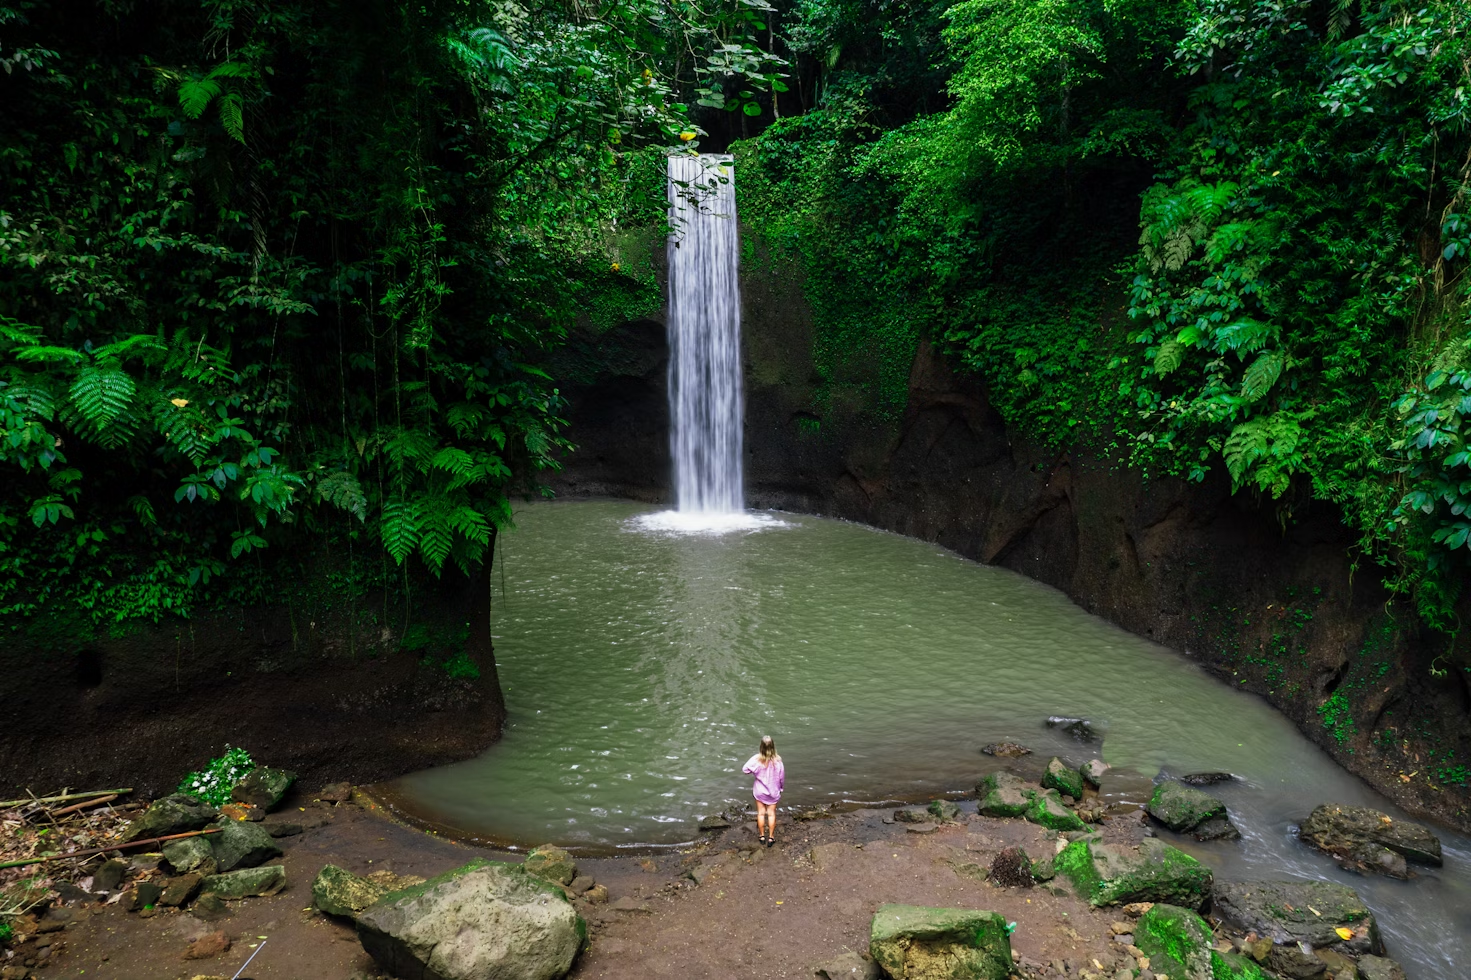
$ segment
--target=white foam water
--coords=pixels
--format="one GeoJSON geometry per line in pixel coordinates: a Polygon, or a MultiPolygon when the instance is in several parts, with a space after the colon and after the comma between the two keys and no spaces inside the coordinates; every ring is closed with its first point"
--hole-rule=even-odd
{"type": "Polygon", "coordinates": [[[669,381],[671,439],[677,511],[666,515],[650,515],[661,531],[709,534],[751,529],[760,519],[744,513],[742,453],[743,404],[740,347],[739,247],[732,156],[676,154],[668,158],[668,196],[672,228],[667,247],[669,274],[668,333],[670,350],[669,381]]]}

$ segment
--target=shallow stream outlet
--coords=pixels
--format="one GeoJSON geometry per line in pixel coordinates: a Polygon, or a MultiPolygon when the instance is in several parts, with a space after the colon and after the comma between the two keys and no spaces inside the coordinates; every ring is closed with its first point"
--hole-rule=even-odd
{"type": "Polygon", "coordinates": [[[461,837],[526,846],[552,841],[590,852],[672,846],[695,839],[701,817],[749,804],[749,779],[738,771],[762,734],[773,734],[788,771],[785,811],[842,801],[869,803],[970,791],[981,774],[1015,762],[981,754],[987,743],[1013,739],[1034,750],[1019,765],[1041,768],[1054,753],[1076,766],[1098,756],[1112,766],[1103,793],[1118,803],[1145,801],[1157,776],[1224,770],[1237,778],[1208,790],[1226,802],[1244,840],[1203,844],[1159,831],[1230,879],[1327,878],[1351,884],[1379,915],[1390,950],[1416,980],[1459,980],[1471,971],[1471,841],[1440,828],[1446,863],[1407,882],[1350,874],[1295,839],[1295,825],[1321,802],[1364,804],[1401,816],[1394,806],[1334,763],[1265,702],[1208,675],[1191,661],[1085,613],[1058,592],[1015,573],[970,562],[934,545],[844,522],[774,513],[756,530],[693,534],[648,527],[649,507],[625,502],[532,504],[517,510],[517,531],[502,536],[494,610],[497,658],[511,713],[503,741],[475,760],[411,775],[389,788],[396,805],[461,837]],[[1086,743],[1044,723],[1049,714],[1087,717],[1101,737],[1086,743]]]}

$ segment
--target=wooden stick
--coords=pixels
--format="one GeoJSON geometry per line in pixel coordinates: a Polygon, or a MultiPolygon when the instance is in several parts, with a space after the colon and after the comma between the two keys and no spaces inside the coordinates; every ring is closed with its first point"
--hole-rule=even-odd
{"type": "Polygon", "coordinates": [[[118,798],[118,794],[112,794],[102,797],[77,803],[51,812],[52,817],[74,813],[87,808],[107,803],[112,801],[118,798]]]}
{"type": "Polygon", "coordinates": [[[220,827],[204,830],[109,845],[81,850],[62,854],[16,861],[0,863],[0,869],[22,867],[47,862],[87,856],[148,845],[167,841],[220,833],[220,827]]]}
{"type": "Polygon", "coordinates": [[[43,798],[30,797],[21,799],[0,801],[0,809],[7,809],[33,803],[50,803],[71,801],[107,795],[123,795],[133,792],[133,788],[121,788],[70,794],[65,794],[43,798]]]}

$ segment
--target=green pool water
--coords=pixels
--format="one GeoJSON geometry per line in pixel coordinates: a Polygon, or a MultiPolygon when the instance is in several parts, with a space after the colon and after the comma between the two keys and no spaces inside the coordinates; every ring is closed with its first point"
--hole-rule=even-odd
{"type": "Polygon", "coordinates": [[[872,802],[971,789],[978,775],[998,764],[978,751],[986,743],[1008,738],[1079,764],[1096,754],[1144,788],[1161,771],[1229,770],[1240,779],[1219,789],[1246,838],[1234,844],[1188,845],[1227,877],[1332,877],[1348,881],[1382,909],[1387,934],[1437,947],[1409,957],[1417,978],[1461,976],[1450,965],[1471,957],[1471,886],[1466,877],[1467,841],[1445,832],[1447,867],[1408,884],[1348,876],[1291,837],[1292,826],[1320,801],[1361,803],[1398,811],[1327,757],[1266,703],[1208,675],[1187,659],[1089,615],[1057,591],[1011,572],[966,561],[939,547],[845,522],[788,514],[767,515],[765,524],[721,534],[691,534],[645,527],[650,508],[624,501],[523,505],[498,550],[493,620],[498,664],[510,714],[504,740],[475,760],[414,774],[389,787],[400,808],[467,838],[525,847],[551,841],[591,851],[673,845],[693,839],[700,817],[749,801],[750,780],[738,771],[762,734],[773,734],[787,767],[787,808],[836,801],[872,802]],[[1086,747],[1043,724],[1053,714],[1085,716],[1104,734],[1101,742],[1086,747]]]}

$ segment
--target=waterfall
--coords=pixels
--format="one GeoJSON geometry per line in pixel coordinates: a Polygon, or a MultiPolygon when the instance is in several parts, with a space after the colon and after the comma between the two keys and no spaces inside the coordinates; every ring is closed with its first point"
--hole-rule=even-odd
{"type": "Polygon", "coordinates": [[[743,409],[740,346],[740,304],[738,280],[738,238],[732,156],[677,154],[668,157],[668,195],[672,228],[667,247],[669,275],[668,334],[670,350],[669,401],[677,510],[684,515],[734,515],[744,511],[742,452],[743,409]]]}

